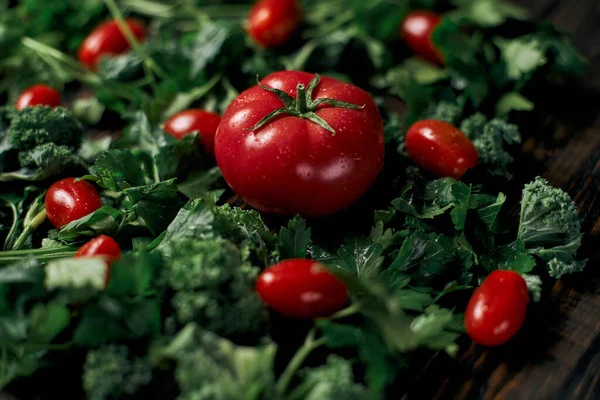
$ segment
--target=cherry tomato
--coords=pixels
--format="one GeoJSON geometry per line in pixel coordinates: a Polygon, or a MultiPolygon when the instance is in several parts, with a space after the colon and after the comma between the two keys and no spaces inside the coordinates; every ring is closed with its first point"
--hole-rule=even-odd
{"type": "Polygon", "coordinates": [[[47,216],[50,221],[55,227],[60,228],[69,223],[85,216],[93,212],[102,206],[102,201],[95,187],[86,180],[76,181],[76,178],[65,178],[53,184],[48,190],[45,197],[45,204],[47,216]]]}
{"type": "Polygon", "coordinates": [[[164,130],[176,139],[180,140],[186,135],[197,131],[201,136],[201,140],[207,153],[214,154],[214,138],[221,119],[219,115],[199,109],[188,109],[172,116],[172,117],[165,122],[164,126],[164,130]]]}
{"type": "Polygon", "coordinates": [[[57,107],[61,105],[61,97],[59,92],[49,86],[41,84],[36,84],[25,89],[16,101],[15,106],[16,110],[21,110],[26,107],[42,105],[52,107],[57,107]]]}
{"type": "Polygon", "coordinates": [[[417,10],[409,13],[402,23],[400,29],[402,37],[409,47],[419,56],[433,63],[443,65],[443,58],[439,51],[435,48],[431,38],[432,33],[441,20],[440,16],[430,11],[422,10],[417,10]]]}
{"type": "Polygon", "coordinates": [[[284,44],[298,26],[301,18],[301,10],[300,6],[296,0],[260,0],[252,8],[248,17],[248,31],[252,39],[261,46],[267,48],[272,48],[284,44]]]}
{"type": "MultiPolygon", "coordinates": [[[[124,53],[130,50],[130,45],[125,36],[119,27],[116,20],[110,20],[101,24],[92,31],[83,42],[79,48],[78,55],[80,62],[92,70],[96,70],[101,58],[105,56],[116,55],[124,53]]],[[[142,24],[134,19],[128,18],[125,22],[132,33],[138,42],[144,42],[146,35],[146,29],[142,24]]]]}
{"type": "MultiPolygon", "coordinates": [[[[365,193],[374,181],[382,168],[384,156],[383,127],[381,117],[371,97],[358,87],[324,76],[314,90],[311,97],[318,100],[330,99],[364,107],[357,109],[347,108],[320,103],[312,112],[307,105],[296,115],[292,104],[290,114],[284,113],[256,129],[255,124],[272,112],[285,106],[282,101],[275,93],[257,85],[243,92],[233,101],[224,114],[215,139],[215,156],[224,178],[237,195],[254,208],[266,212],[277,214],[299,214],[307,216],[323,216],[332,214],[350,205],[365,193]],[[333,129],[333,133],[315,122],[318,117],[333,129]]],[[[304,91],[316,76],[305,72],[285,71],[271,74],[261,81],[263,85],[281,90],[294,97],[305,99],[304,91]]]]}
{"type": "Polygon", "coordinates": [[[520,274],[509,270],[498,270],[491,273],[479,287],[474,292],[468,304],[465,314],[465,323],[468,334],[476,343],[488,346],[495,346],[505,343],[517,333],[524,323],[529,297],[526,283],[520,274]]]}
{"type": "Polygon", "coordinates": [[[74,257],[78,258],[81,257],[89,257],[102,256],[106,261],[108,268],[106,269],[105,286],[107,286],[110,276],[110,267],[113,262],[119,260],[121,257],[121,251],[117,242],[112,238],[105,235],[100,235],[87,242],[79,248],[74,257]]]}
{"type": "Polygon", "coordinates": [[[478,153],[471,141],[457,128],[443,121],[431,120],[421,120],[411,126],[406,135],[406,149],[413,162],[420,168],[429,172],[438,177],[451,177],[459,180],[469,168],[473,168],[477,165],[478,153]]]}
{"type": "Polygon", "coordinates": [[[289,259],[281,262],[263,271],[257,281],[257,291],[262,300],[272,309],[287,317],[305,319],[328,316],[341,309],[347,301],[348,295],[346,286],[329,272],[319,263],[311,260],[301,259],[289,259]]]}

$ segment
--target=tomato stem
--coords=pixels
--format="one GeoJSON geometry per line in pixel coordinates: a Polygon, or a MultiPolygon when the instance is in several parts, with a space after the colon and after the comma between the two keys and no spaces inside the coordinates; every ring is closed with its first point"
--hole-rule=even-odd
{"type": "Polygon", "coordinates": [[[279,378],[275,386],[275,393],[277,398],[283,397],[293,377],[310,353],[319,347],[325,344],[325,338],[322,338],[315,340],[316,330],[314,327],[308,333],[304,343],[295,354],[279,378]]]}
{"type": "Polygon", "coordinates": [[[295,104],[295,108],[298,113],[303,114],[309,111],[307,102],[305,85],[301,84],[297,84],[297,95],[295,104]]]}
{"type": "Polygon", "coordinates": [[[314,90],[320,83],[320,77],[317,73],[307,87],[299,83],[297,86],[297,93],[295,99],[283,90],[269,87],[259,82],[258,85],[262,88],[275,94],[283,102],[283,107],[275,110],[264,117],[253,126],[250,130],[255,131],[273,120],[280,115],[285,114],[302,118],[309,120],[315,123],[335,136],[336,132],[328,123],[315,112],[320,105],[325,104],[334,107],[358,110],[363,109],[365,105],[360,106],[350,103],[329,98],[320,98],[316,100],[312,101],[312,94],[314,90]]]}

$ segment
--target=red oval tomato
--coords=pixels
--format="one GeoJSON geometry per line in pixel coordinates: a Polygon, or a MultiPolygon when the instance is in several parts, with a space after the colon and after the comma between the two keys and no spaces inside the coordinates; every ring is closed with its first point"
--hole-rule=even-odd
{"type": "Polygon", "coordinates": [[[474,292],[468,304],[465,314],[465,323],[468,334],[476,343],[488,346],[495,346],[505,343],[517,333],[524,323],[529,297],[526,283],[520,274],[509,270],[498,270],[491,273],[479,287],[474,292]]]}
{"type": "MultiPolygon", "coordinates": [[[[261,211],[277,214],[299,214],[307,216],[325,216],[336,212],[352,204],[368,190],[382,168],[384,156],[383,125],[378,110],[370,96],[358,87],[324,76],[314,89],[311,98],[323,100],[328,98],[365,107],[358,109],[352,109],[321,103],[312,111],[306,110],[294,115],[294,104],[287,114],[276,117],[256,130],[255,124],[272,112],[283,107],[283,102],[276,94],[258,85],[243,92],[232,103],[224,114],[215,139],[215,154],[218,165],[227,183],[246,203],[261,211]],[[331,132],[314,121],[320,119],[336,133],[331,132]]],[[[271,74],[260,82],[264,85],[288,93],[288,100],[293,100],[298,89],[304,91],[317,76],[305,72],[285,71],[271,74]]],[[[299,97],[303,100],[307,97],[303,94],[299,97]]]]}
{"type": "Polygon", "coordinates": [[[110,267],[113,262],[119,260],[121,257],[121,251],[117,242],[111,237],[104,235],[100,235],[87,242],[79,248],[74,257],[78,258],[81,257],[91,257],[100,256],[105,259],[108,267],[106,270],[105,281],[105,286],[107,286],[110,276],[110,267]]]}
{"type": "Polygon", "coordinates": [[[443,121],[431,120],[421,120],[412,125],[406,134],[406,149],[413,162],[420,168],[429,172],[438,177],[449,177],[460,179],[468,169],[473,168],[477,165],[478,153],[471,141],[457,128],[443,121]]]}
{"type": "Polygon", "coordinates": [[[41,84],[36,84],[25,89],[16,101],[15,106],[16,110],[21,110],[26,107],[41,105],[52,107],[57,107],[61,105],[61,97],[59,92],[49,86],[41,84]]]}
{"type": "Polygon", "coordinates": [[[188,109],[172,116],[172,117],[165,122],[164,126],[164,130],[176,139],[180,140],[186,135],[195,132],[199,133],[206,152],[210,154],[214,154],[214,138],[221,119],[219,115],[199,109],[188,109]]]}
{"type": "Polygon", "coordinates": [[[409,47],[419,56],[433,63],[443,65],[443,58],[440,52],[435,48],[431,38],[432,33],[441,20],[440,16],[430,11],[424,10],[417,10],[409,13],[402,23],[400,29],[402,37],[409,47]]]}
{"type": "Polygon", "coordinates": [[[276,47],[284,43],[298,27],[301,17],[301,10],[300,6],[296,0],[259,0],[251,10],[247,22],[249,34],[254,41],[261,46],[267,48],[271,48],[276,47]]]}
{"type": "Polygon", "coordinates": [[[311,260],[301,259],[292,259],[283,261],[263,271],[257,281],[257,291],[262,300],[272,309],[287,317],[305,319],[328,316],[342,308],[347,301],[348,295],[346,286],[329,272],[319,263],[311,260]]]}
{"type": "MultiPolygon", "coordinates": [[[[108,55],[116,55],[124,53],[130,50],[130,45],[125,36],[119,27],[116,20],[110,20],[101,24],[90,33],[80,46],[78,53],[78,57],[81,63],[85,65],[92,70],[96,70],[101,58],[108,55]]],[[[146,36],[146,29],[141,23],[134,19],[128,18],[125,22],[138,42],[143,42],[146,36]]]]}
{"type": "Polygon", "coordinates": [[[53,184],[48,190],[45,197],[45,204],[47,216],[50,221],[55,227],[60,228],[69,223],[93,212],[102,206],[102,201],[95,187],[89,182],[84,180],[76,181],[76,178],[65,178],[53,184]]]}
{"type": "Polygon", "coordinates": [[[111,237],[105,235],[101,235],[94,238],[82,245],[76,253],[74,257],[85,257],[104,256],[109,264],[120,259],[121,257],[121,251],[117,242],[111,237]]]}

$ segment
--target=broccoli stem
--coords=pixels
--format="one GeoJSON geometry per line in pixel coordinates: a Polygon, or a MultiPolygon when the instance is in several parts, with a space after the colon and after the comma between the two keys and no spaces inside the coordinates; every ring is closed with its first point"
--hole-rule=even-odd
{"type": "Polygon", "coordinates": [[[355,303],[337,312],[328,318],[331,320],[341,319],[346,318],[355,314],[359,312],[361,307],[357,304],[355,303]]]}
{"type": "Polygon", "coordinates": [[[71,257],[76,253],[77,249],[76,247],[64,246],[65,247],[43,248],[31,250],[20,250],[0,252],[0,266],[10,264],[21,260],[24,258],[31,256],[35,258],[40,262],[44,262],[56,259],[71,257]]]}
{"type": "Polygon", "coordinates": [[[18,223],[19,220],[17,210],[14,204],[6,200],[4,201],[11,210],[12,215],[13,217],[13,221],[11,225],[11,227],[6,237],[3,249],[6,250],[10,247],[12,247],[11,242],[13,238],[17,231],[18,223]]]}
{"type": "Polygon", "coordinates": [[[47,216],[44,199],[45,199],[45,191],[34,200],[34,201],[27,212],[25,216],[23,224],[24,228],[23,232],[18,237],[15,241],[12,247],[12,250],[17,250],[21,248],[29,236],[34,231],[45,221],[47,216]]]}
{"type": "Polygon", "coordinates": [[[275,391],[276,397],[281,398],[285,394],[292,379],[299,368],[300,368],[304,361],[310,353],[319,347],[325,344],[326,340],[322,338],[315,340],[316,329],[313,327],[307,335],[305,341],[292,358],[278,380],[275,386],[275,391]]]}
{"type": "Polygon", "coordinates": [[[40,212],[32,219],[31,223],[27,224],[23,231],[16,240],[12,248],[15,250],[21,248],[29,236],[40,224],[44,222],[47,216],[45,208],[40,212]]]}
{"type": "Polygon", "coordinates": [[[119,8],[114,0],[105,0],[105,4],[119,26],[129,44],[142,60],[142,64],[145,74],[149,81],[155,92],[157,91],[156,82],[154,78],[154,74],[163,80],[167,80],[169,77],[147,53],[144,48],[142,48],[129,28],[126,23],[124,17],[119,8]]]}

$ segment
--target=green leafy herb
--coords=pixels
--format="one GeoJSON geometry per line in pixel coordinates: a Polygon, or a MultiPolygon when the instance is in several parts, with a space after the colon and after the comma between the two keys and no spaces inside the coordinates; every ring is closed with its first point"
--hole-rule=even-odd
{"type": "Polygon", "coordinates": [[[557,278],[563,275],[582,270],[586,261],[575,261],[577,251],[581,244],[581,223],[577,213],[576,206],[567,193],[557,188],[551,187],[545,179],[539,177],[525,186],[521,203],[521,210],[518,237],[530,253],[539,257],[548,264],[548,271],[552,276],[557,278]]]}
{"type": "Polygon", "coordinates": [[[306,221],[297,215],[295,218],[289,221],[287,227],[282,227],[279,234],[279,238],[281,243],[280,250],[282,258],[306,258],[307,252],[307,247],[309,243],[311,235],[311,229],[306,227],[306,221]]]}
{"type": "Polygon", "coordinates": [[[85,362],[83,366],[83,386],[89,398],[95,400],[100,400],[130,395],[136,393],[139,388],[150,383],[152,376],[152,372],[149,366],[144,360],[130,356],[128,347],[120,345],[105,345],[87,353],[85,362]]]}

